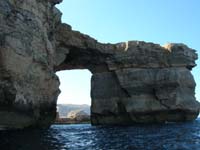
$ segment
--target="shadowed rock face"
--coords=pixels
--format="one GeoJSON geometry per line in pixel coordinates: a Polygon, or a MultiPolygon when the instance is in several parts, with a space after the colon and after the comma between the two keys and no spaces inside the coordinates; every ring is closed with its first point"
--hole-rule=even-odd
{"type": "Polygon", "coordinates": [[[48,127],[52,122],[56,115],[56,103],[59,92],[59,81],[55,73],[56,71],[74,69],[89,69],[93,74],[91,82],[91,95],[92,99],[91,116],[92,124],[124,124],[143,123],[173,121],[185,121],[195,119],[198,115],[200,106],[194,96],[195,82],[190,71],[196,64],[197,55],[194,50],[189,48],[183,44],[168,44],[163,47],[157,44],[136,41],[114,44],[103,44],[88,36],[72,30],[70,26],[61,22],[61,12],[53,6],[62,0],[1,0],[0,3],[0,119],[0,127],[13,128],[38,127],[48,127]]]}

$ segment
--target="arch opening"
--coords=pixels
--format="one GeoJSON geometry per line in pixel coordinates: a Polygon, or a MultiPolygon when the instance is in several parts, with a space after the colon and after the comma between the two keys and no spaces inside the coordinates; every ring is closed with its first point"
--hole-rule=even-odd
{"type": "Polygon", "coordinates": [[[91,77],[92,75],[90,71],[86,69],[77,69],[75,70],[68,70],[56,72],[56,74],[59,78],[60,82],[60,87],[59,87],[61,92],[58,98],[57,103],[57,112],[56,123],[62,123],[60,124],[67,123],[90,123],[90,114],[91,98],[90,94],[91,88],[91,77]]]}

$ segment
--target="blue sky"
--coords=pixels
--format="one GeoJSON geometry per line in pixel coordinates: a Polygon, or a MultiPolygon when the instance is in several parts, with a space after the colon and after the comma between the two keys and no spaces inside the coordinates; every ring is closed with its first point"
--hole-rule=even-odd
{"type": "MultiPolygon", "coordinates": [[[[197,50],[200,57],[200,1],[200,0],[127,0],[64,0],[64,2],[57,6],[63,13],[62,21],[71,25],[73,29],[89,35],[101,42],[108,43],[114,43],[132,40],[138,40],[157,43],[163,45],[168,42],[177,43],[185,43],[190,47],[197,50]]],[[[90,104],[90,82],[91,74],[87,71],[81,71],[77,70],[75,71],[66,71],[57,73],[61,81],[61,85],[60,88],[62,92],[58,99],[58,103],[73,103],[80,104],[85,103],[90,104]]],[[[200,101],[200,62],[198,59],[197,64],[198,65],[192,72],[197,83],[196,92],[196,98],[200,101]]]]}

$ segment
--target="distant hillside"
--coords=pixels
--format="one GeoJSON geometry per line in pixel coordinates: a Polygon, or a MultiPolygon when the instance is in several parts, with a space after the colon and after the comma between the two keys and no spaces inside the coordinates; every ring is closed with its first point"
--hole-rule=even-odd
{"type": "Polygon", "coordinates": [[[59,112],[59,116],[62,117],[67,117],[68,113],[72,111],[76,111],[81,110],[88,114],[89,116],[90,114],[90,106],[85,104],[81,105],[69,104],[58,104],[57,107],[57,111],[59,112]]]}

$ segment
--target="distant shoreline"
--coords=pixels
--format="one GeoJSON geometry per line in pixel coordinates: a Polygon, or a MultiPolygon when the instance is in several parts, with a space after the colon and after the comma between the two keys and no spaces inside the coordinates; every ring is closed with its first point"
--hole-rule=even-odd
{"type": "Polygon", "coordinates": [[[56,119],[53,124],[84,124],[91,123],[91,122],[90,118],[56,118],[56,119]]]}
{"type": "Polygon", "coordinates": [[[81,122],[75,121],[73,122],[54,122],[53,125],[64,125],[77,124],[91,124],[91,122],[89,121],[81,122]]]}

